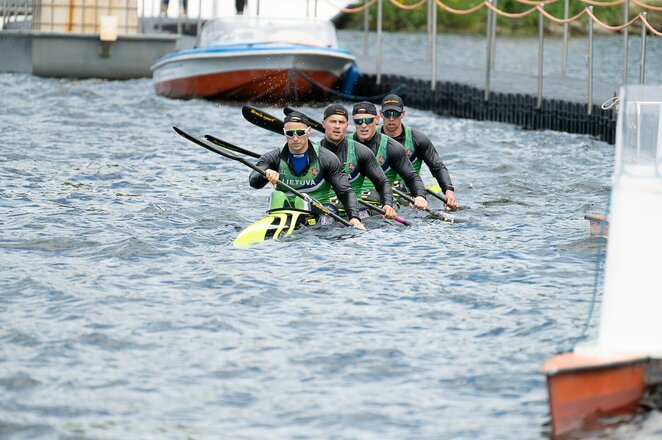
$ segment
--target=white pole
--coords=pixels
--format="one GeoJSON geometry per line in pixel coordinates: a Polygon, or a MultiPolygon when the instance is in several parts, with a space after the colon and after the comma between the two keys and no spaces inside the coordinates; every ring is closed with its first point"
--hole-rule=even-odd
{"type": "MultiPolygon", "coordinates": [[[[568,45],[568,22],[564,22],[563,27],[563,46],[562,69],[562,75],[565,76],[567,75],[567,67],[568,45]]],[[[564,20],[568,20],[569,10],[569,0],[564,0],[564,20]]]]}
{"type": "Polygon", "coordinates": [[[378,6],[377,29],[377,54],[376,77],[376,84],[379,85],[381,84],[382,44],[382,19],[383,17],[382,0],[378,0],[378,6]]]}
{"type": "Polygon", "coordinates": [[[432,10],[432,48],[431,46],[432,54],[432,70],[431,87],[431,91],[436,91],[437,73],[437,51],[436,47],[437,35],[437,7],[435,3],[432,10]]]}

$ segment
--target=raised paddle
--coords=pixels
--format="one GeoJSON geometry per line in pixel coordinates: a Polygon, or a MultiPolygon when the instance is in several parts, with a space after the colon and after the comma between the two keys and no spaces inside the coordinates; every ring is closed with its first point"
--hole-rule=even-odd
{"type": "Polygon", "coordinates": [[[251,157],[258,158],[260,157],[260,154],[254,152],[243,148],[222,140],[211,135],[205,135],[204,137],[209,141],[228,150],[238,152],[251,157]]]}
{"type": "MultiPolygon", "coordinates": [[[[280,134],[284,135],[283,129],[284,123],[280,119],[249,105],[244,105],[242,108],[242,114],[247,120],[255,125],[280,134]]],[[[382,209],[359,198],[357,198],[358,202],[367,208],[377,212],[385,216],[385,211],[382,209]]],[[[233,146],[234,150],[254,157],[258,157],[260,156],[256,153],[239,147],[233,146]]],[[[411,224],[401,217],[396,217],[394,220],[408,226],[411,224]]],[[[210,135],[205,135],[205,138],[214,143],[219,144],[215,141],[218,139],[210,135]]]]}
{"type": "Polygon", "coordinates": [[[309,116],[302,112],[298,110],[293,109],[289,107],[284,107],[283,111],[286,116],[295,111],[297,111],[301,113],[305,116],[309,123],[312,128],[322,133],[325,133],[325,130],[321,123],[309,117],[309,116]]]}
{"type": "Polygon", "coordinates": [[[244,105],[242,108],[242,114],[246,120],[257,126],[268,130],[278,134],[283,135],[284,123],[283,121],[261,110],[249,105],[244,105]]]}
{"type": "MultiPolygon", "coordinates": [[[[302,112],[299,112],[304,115],[311,125],[311,126],[319,131],[324,132],[322,124],[309,117],[309,116],[302,112]]],[[[445,204],[447,203],[447,197],[443,194],[438,193],[427,188],[424,189],[427,193],[440,200],[445,204]]],[[[284,107],[283,111],[286,115],[291,113],[297,111],[289,107],[284,107]]]]}
{"type": "MultiPolygon", "coordinates": [[[[222,148],[218,148],[213,144],[206,140],[192,135],[177,127],[172,127],[176,132],[188,140],[225,157],[242,163],[265,177],[266,177],[266,172],[244,158],[237,156],[222,148]]],[[[278,181],[277,185],[306,201],[325,214],[346,226],[351,227],[352,225],[346,220],[331,211],[315,199],[310,196],[295,189],[281,181],[278,181]]],[[[226,143],[222,140],[217,138],[218,142],[233,146],[232,144],[226,143]]]]}

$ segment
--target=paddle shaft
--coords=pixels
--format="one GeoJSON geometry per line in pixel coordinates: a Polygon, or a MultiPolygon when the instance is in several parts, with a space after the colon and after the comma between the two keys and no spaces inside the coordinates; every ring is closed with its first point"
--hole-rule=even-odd
{"type": "MultiPolygon", "coordinates": [[[[245,155],[257,158],[261,156],[260,155],[252,151],[239,147],[209,134],[205,134],[205,139],[217,145],[239,153],[245,154],[245,155]]],[[[387,213],[379,207],[365,201],[366,200],[357,199],[359,203],[367,208],[377,212],[383,215],[387,213]]],[[[409,222],[401,217],[397,217],[393,219],[407,226],[412,225],[409,222]]]]}
{"type": "MultiPolygon", "coordinates": [[[[426,192],[446,204],[447,202],[447,198],[444,194],[440,194],[427,188],[426,187],[426,192]]],[[[324,132],[322,124],[315,120],[304,114],[310,123],[312,127],[319,131],[324,132]]],[[[296,110],[291,108],[287,107],[284,109],[284,113],[287,114],[291,113],[296,110]]],[[[243,108],[242,111],[243,113],[243,108]]]]}
{"type": "MultiPolygon", "coordinates": [[[[454,222],[453,218],[441,212],[433,210],[426,208],[425,211],[436,217],[449,222],[454,222]]],[[[399,195],[403,198],[410,203],[414,204],[414,198],[408,194],[396,188],[393,188],[393,192],[399,195]]]]}
{"type": "MultiPolygon", "coordinates": [[[[357,197],[357,201],[361,204],[367,208],[375,211],[383,215],[387,214],[386,213],[385,210],[374,205],[362,199],[358,198],[357,197]]],[[[394,220],[407,226],[411,226],[411,223],[404,219],[398,216],[394,218],[394,220]]]]}
{"type": "Polygon", "coordinates": [[[428,188],[425,188],[426,192],[436,198],[440,200],[441,200],[445,205],[448,201],[447,197],[443,194],[438,193],[428,188]]]}
{"type": "Polygon", "coordinates": [[[213,143],[226,149],[238,152],[255,158],[259,158],[260,156],[259,154],[235,145],[229,143],[213,136],[209,135],[205,135],[205,139],[213,143]]]}
{"type": "MultiPolygon", "coordinates": [[[[279,134],[284,135],[283,129],[284,124],[280,119],[254,107],[249,105],[244,105],[242,108],[242,114],[246,120],[257,126],[279,134]]],[[[386,214],[384,210],[359,198],[356,199],[364,206],[383,215],[386,214]]],[[[256,153],[243,149],[238,149],[234,151],[239,151],[252,156],[256,158],[256,153]]],[[[396,217],[395,220],[405,225],[410,225],[410,223],[400,217],[396,217]]],[[[213,136],[207,135],[205,137],[215,143],[213,136]]],[[[303,115],[309,120],[313,122],[307,115],[303,115]]]]}
{"type": "MultiPolygon", "coordinates": [[[[217,148],[207,140],[198,138],[176,127],[172,127],[176,132],[190,141],[195,143],[209,150],[225,157],[242,163],[260,174],[266,178],[266,172],[247,160],[222,149],[217,148]]],[[[328,215],[344,225],[349,227],[353,226],[349,222],[331,211],[316,200],[308,195],[297,190],[279,180],[277,185],[308,202],[325,214],[328,215]]],[[[223,143],[234,146],[219,139],[217,140],[223,143]]]]}

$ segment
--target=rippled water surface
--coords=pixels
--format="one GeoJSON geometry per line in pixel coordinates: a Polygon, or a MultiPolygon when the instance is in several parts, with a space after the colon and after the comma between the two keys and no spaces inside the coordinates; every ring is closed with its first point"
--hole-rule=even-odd
{"type": "MultiPolygon", "coordinates": [[[[263,439],[267,438],[416,439],[460,438],[465,439],[542,438],[548,430],[547,397],[541,363],[580,334],[590,308],[600,239],[590,238],[584,213],[605,211],[614,147],[587,137],[553,132],[533,132],[498,123],[443,118],[410,108],[406,120],[429,134],[451,172],[467,223],[448,225],[404,208],[399,213],[414,223],[408,229],[370,218],[367,233],[335,227],[317,234],[309,230],[282,242],[269,242],[247,250],[231,247],[238,231],[263,216],[269,191],[249,188],[247,168],[198,147],[173,133],[175,124],[198,134],[209,133],[260,152],[281,144],[283,139],[245,123],[237,106],[201,101],[176,101],[154,96],[150,79],[121,82],[57,80],[2,73],[0,81],[3,115],[0,119],[0,311],[0,438],[263,439]]],[[[652,438],[662,430],[662,419],[656,414],[607,432],[614,438],[652,438]]],[[[597,320],[592,321],[588,334],[595,337],[597,320]]],[[[304,108],[319,118],[320,108],[304,108]]]]}

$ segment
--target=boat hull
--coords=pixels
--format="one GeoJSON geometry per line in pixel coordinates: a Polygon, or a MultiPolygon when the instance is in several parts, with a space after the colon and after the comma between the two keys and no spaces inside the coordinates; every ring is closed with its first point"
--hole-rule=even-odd
{"type": "Polygon", "coordinates": [[[187,99],[194,98],[281,101],[324,96],[337,84],[341,77],[352,65],[355,59],[350,55],[321,49],[295,51],[256,51],[216,52],[200,51],[167,57],[153,66],[153,81],[155,92],[159,95],[172,98],[187,99]]]}
{"type": "Polygon", "coordinates": [[[601,357],[584,355],[573,352],[557,355],[546,362],[543,369],[546,374],[552,429],[555,436],[562,435],[581,428],[590,421],[603,417],[611,417],[635,414],[648,387],[654,384],[652,368],[659,368],[659,364],[644,356],[614,357],[601,357]]]}

